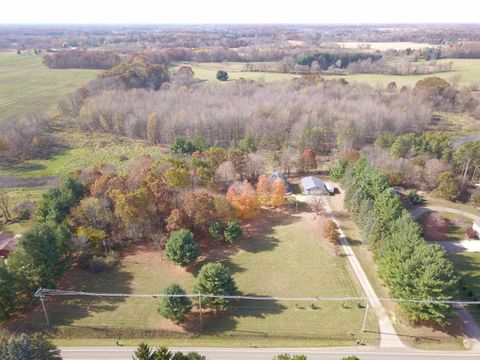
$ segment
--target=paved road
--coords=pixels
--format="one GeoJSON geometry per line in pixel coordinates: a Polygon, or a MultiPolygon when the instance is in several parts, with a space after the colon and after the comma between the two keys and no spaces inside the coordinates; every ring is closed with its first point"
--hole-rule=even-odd
{"type": "Polygon", "coordinates": [[[378,319],[381,336],[380,343],[380,348],[405,348],[405,345],[401,341],[396,332],[391,322],[389,317],[379,299],[361,266],[344,233],[340,226],[340,224],[335,217],[329,204],[325,197],[321,197],[322,204],[326,212],[326,217],[332,219],[339,226],[340,240],[341,246],[344,253],[348,259],[366,295],[369,299],[370,306],[372,307],[376,314],[378,319]]]}
{"type": "MultiPolygon", "coordinates": [[[[196,351],[205,356],[210,360],[240,360],[244,359],[253,360],[270,360],[275,356],[282,353],[297,354],[303,354],[307,356],[309,360],[338,360],[346,356],[353,355],[357,356],[362,360],[421,360],[425,359],[440,360],[449,360],[480,359],[479,353],[463,352],[450,352],[420,351],[399,349],[346,348],[286,349],[268,349],[264,348],[260,349],[244,348],[196,348],[194,349],[179,349],[182,351],[196,351]]],[[[62,348],[62,355],[65,360],[96,360],[111,359],[122,360],[131,359],[133,354],[134,348],[117,348],[62,348]]]]}
{"type": "MultiPolygon", "coordinates": [[[[463,322],[465,329],[466,334],[469,338],[471,345],[472,350],[480,351],[480,328],[476,322],[472,317],[468,311],[461,306],[457,306],[458,311],[460,320],[463,322]]],[[[473,214],[469,212],[457,209],[440,206],[426,206],[420,207],[414,209],[411,213],[414,218],[417,218],[424,214],[428,212],[443,212],[454,213],[471,219],[474,221],[480,221],[480,216],[473,214]]],[[[480,355],[478,355],[479,360],[480,359],[480,355]]]]}
{"type": "Polygon", "coordinates": [[[454,150],[458,149],[460,146],[467,142],[480,141],[480,132],[478,132],[473,134],[456,138],[452,142],[452,146],[454,150]]]}

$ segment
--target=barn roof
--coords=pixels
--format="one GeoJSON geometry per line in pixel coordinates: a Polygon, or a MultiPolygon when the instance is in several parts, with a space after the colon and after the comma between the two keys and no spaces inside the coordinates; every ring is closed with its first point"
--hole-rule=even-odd
{"type": "Polygon", "coordinates": [[[18,239],[12,234],[5,232],[0,232],[0,250],[6,250],[10,251],[14,250],[17,244],[18,239]]]}
{"type": "Polygon", "coordinates": [[[285,189],[287,193],[291,192],[291,189],[289,184],[283,172],[273,172],[270,177],[270,178],[272,181],[276,181],[279,177],[281,179],[285,186],[285,189]]]}
{"type": "Polygon", "coordinates": [[[313,176],[310,176],[302,178],[301,182],[302,188],[306,191],[313,189],[318,189],[325,190],[325,184],[318,178],[313,176]]]}

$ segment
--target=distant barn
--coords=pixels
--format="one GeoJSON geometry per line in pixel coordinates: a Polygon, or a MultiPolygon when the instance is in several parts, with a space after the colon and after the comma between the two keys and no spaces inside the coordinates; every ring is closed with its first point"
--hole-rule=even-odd
{"type": "Polygon", "coordinates": [[[270,177],[270,181],[274,182],[278,179],[280,179],[283,183],[285,187],[286,193],[290,193],[292,192],[291,187],[286,178],[283,172],[273,172],[270,177]]]}
{"type": "Polygon", "coordinates": [[[0,232],[0,257],[2,257],[7,258],[10,253],[15,250],[17,245],[18,239],[18,237],[14,235],[7,232],[0,232]]]}

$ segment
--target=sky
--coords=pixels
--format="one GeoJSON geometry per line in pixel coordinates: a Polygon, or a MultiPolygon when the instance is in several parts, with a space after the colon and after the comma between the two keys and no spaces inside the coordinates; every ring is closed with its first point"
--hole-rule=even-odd
{"type": "Polygon", "coordinates": [[[238,0],[234,1],[222,0],[80,0],[2,0],[0,8],[0,24],[40,23],[79,24],[148,24],[235,23],[293,23],[297,24],[306,23],[426,23],[480,23],[480,0],[394,0],[289,0],[238,0]]]}

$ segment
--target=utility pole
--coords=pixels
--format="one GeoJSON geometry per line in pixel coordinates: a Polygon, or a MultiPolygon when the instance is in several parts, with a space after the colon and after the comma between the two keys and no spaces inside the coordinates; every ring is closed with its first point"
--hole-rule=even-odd
{"type": "Polygon", "coordinates": [[[203,329],[203,318],[202,309],[201,294],[198,294],[199,306],[200,323],[200,331],[204,330],[203,329]]]}
{"type": "Polygon", "coordinates": [[[40,288],[38,292],[37,291],[38,296],[40,299],[44,313],[46,321],[47,326],[48,326],[49,328],[50,324],[48,316],[44,302],[42,292],[40,288]]]}

